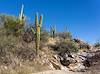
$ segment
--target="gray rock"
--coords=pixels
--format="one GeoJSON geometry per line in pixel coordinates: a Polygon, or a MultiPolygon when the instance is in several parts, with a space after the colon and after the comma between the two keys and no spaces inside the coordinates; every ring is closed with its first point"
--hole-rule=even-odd
{"type": "Polygon", "coordinates": [[[71,64],[68,66],[71,71],[75,71],[76,72],[77,71],[82,72],[80,71],[85,71],[85,66],[81,63],[74,63],[76,64],[71,64]]]}

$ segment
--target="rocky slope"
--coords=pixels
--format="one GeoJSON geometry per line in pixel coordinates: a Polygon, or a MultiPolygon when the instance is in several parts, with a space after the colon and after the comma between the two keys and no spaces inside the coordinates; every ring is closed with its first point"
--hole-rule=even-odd
{"type": "MultiPolygon", "coordinates": [[[[48,58],[46,52],[48,52],[48,50],[50,50],[50,48],[46,48],[46,47],[44,49],[46,49],[45,53],[42,55],[42,57],[45,56],[44,58],[41,59],[45,61],[40,63],[44,63],[45,62],[45,64],[47,64],[47,66],[49,67],[49,70],[54,70],[54,71],[49,71],[45,73],[44,71],[43,74],[52,74],[52,72],[53,72],[53,74],[59,74],[60,73],[60,74],[65,74],[65,72],[71,73],[71,74],[76,73],[76,74],[80,74],[81,73],[81,74],[84,74],[85,73],[86,74],[87,73],[87,74],[90,74],[95,72],[97,74],[99,73],[99,70],[100,70],[100,49],[97,49],[91,46],[91,48],[87,50],[84,51],[84,50],[81,50],[78,52],[77,53],[68,53],[68,52],[64,52],[59,54],[53,54],[51,55],[51,58],[48,58]],[[59,71],[55,71],[55,70],[60,70],[60,72],[59,71]],[[56,73],[56,72],[59,72],[59,73],[56,73]],[[47,50],[47,49],[49,49],[47,50]],[[45,59],[44,58],[45,58],[45,59]],[[60,73],[61,72],[61,73],[60,73]]],[[[54,40],[50,38],[50,41],[48,42],[48,44],[56,45],[56,41],[61,41],[59,39],[56,38],[55,40],[54,40]]],[[[50,54],[50,52],[48,54],[50,54]]],[[[42,72],[40,73],[41,74],[42,72]]],[[[50,57],[50,56],[49,57],[50,57]]]]}
{"type": "MultiPolygon", "coordinates": [[[[85,73],[90,72],[95,73],[99,72],[100,68],[100,49],[90,45],[79,39],[66,38],[64,37],[63,39],[62,35],[54,38],[51,37],[45,33],[41,36],[41,49],[38,51],[39,57],[36,56],[35,51],[35,42],[33,38],[32,40],[30,36],[29,38],[30,38],[29,40],[27,36],[26,39],[28,39],[28,41],[28,42],[23,39],[23,37],[18,37],[11,35],[6,35],[5,31],[1,30],[0,33],[0,74],[30,74],[36,72],[42,72],[42,70],[44,74],[47,74],[47,72],[45,73],[44,71],[48,71],[50,73],[54,72],[54,74],[58,73],[63,74],[66,72],[71,73],[85,73]]],[[[28,35],[31,36],[30,34],[28,35]]]]}
{"type": "MultiPolygon", "coordinates": [[[[71,63],[67,66],[65,67],[55,63],[54,62],[52,63],[53,67],[54,68],[55,68],[54,65],[54,64],[58,67],[59,67],[60,70],[54,70],[54,69],[49,71],[47,71],[36,73],[31,73],[34,74],[100,74],[100,50],[99,49],[97,50],[93,51],[95,50],[90,50],[86,52],[82,52],[77,54],[78,57],[74,57],[73,61],[74,60],[78,61],[75,63],[76,62],[71,63]]],[[[56,55],[55,58],[57,59],[56,55]]]]}

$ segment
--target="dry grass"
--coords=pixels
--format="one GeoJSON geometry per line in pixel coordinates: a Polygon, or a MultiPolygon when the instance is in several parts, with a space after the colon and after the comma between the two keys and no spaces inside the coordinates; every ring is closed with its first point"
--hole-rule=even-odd
{"type": "Polygon", "coordinates": [[[51,38],[48,39],[48,37],[49,37],[47,33],[46,34],[42,34],[41,42],[42,40],[41,47],[43,49],[39,50],[39,56],[40,57],[36,58],[35,49],[35,45],[34,41],[33,41],[29,43],[24,42],[21,36],[19,37],[18,37],[11,35],[7,35],[5,31],[6,30],[1,29],[3,30],[0,30],[0,74],[30,74],[36,72],[47,70],[48,70],[52,69],[50,67],[50,60],[53,59],[53,54],[56,52],[53,50],[49,50],[52,49],[47,46],[50,44],[51,44],[59,48],[56,50],[60,52],[63,51],[68,50],[70,51],[75,50],[77,49],[76,44],[73,43],[67,40],[67,41],[64,39],[63,38],[59,39],[60,38],[51,39],[53,38],[49,39],[51,38]],[[63,39],[64,40],[60,40],[62,39],[63,39]],[[47,42],[48,41],[48,44],[47,42]],[[66,50],[63,50],[64,49],[66,50]]]}
{"type": "MultiPolygon", "coordinates": [[[[1,31],[0,34],[0,74],[28,74],[41,71],[48,70],[49,70],[48,65],[45,65],[44,67],[43,60],[45,57],[44,57],[36,58],[35,49],[35,45],[34,41],[29,43],[24,42],[22,38],[21,37],[17,37],[12,35],[7,35],[6,32],[1,31]]],[[[50,53],[50,52],[44,50],[40,50],[39,52],[40,56],[43,56],[48,55],[50,56],[46,56],[46,57],[50,57],[51,56],[50,53]],[[44,54],[41,52],[45,52],[45,54],[44,54]]],[[[44,49],[46,49],[45,47],[44,49]]]]}

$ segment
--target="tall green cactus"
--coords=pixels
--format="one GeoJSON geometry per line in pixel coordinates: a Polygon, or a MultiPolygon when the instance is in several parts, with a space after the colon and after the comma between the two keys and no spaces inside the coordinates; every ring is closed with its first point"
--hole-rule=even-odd
{"type": "Polygon", "coordinates": [[[50,32],[52,37],[54,38],[55,37],[56,29],[54,26],[50,26],[50,32]]]}
{"type": "Polygon", "coordinates": [[[40,47],[40,36],[42,24],[43,19],[43,15],[40,16],[40,20],[38,20],[38,13],[36,13],[35,18],[35,31],[32,27],[31,29],[34,34],[35,32],[36,38],[36,42],[35,40],[36,44],[36,54],[38,54],[38,51],[40,47]]]}

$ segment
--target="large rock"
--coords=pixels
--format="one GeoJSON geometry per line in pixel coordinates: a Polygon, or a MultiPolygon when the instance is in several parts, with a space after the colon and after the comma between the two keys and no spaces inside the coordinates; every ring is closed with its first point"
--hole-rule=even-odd
{"type": "Polygon", "coordinates": [[[60,61],[63,66],[68,66],[70,63],[70,61],[65,59],[61,60],[60,61]]]}
{"type": "Polygon", "coordinates": [[[85,66],[81,63],[76,63],[75,64],[71,64],[67,67],[72,71],[85,71],[85,66]]]}
{"type": "Polygon", "coordinates": [[[67,66],[74,61],[73,57],[68,53],[69,54],[66,53],[60,54],[61,58],[60,56],[60,61],[63,66],[67,66]]]}

